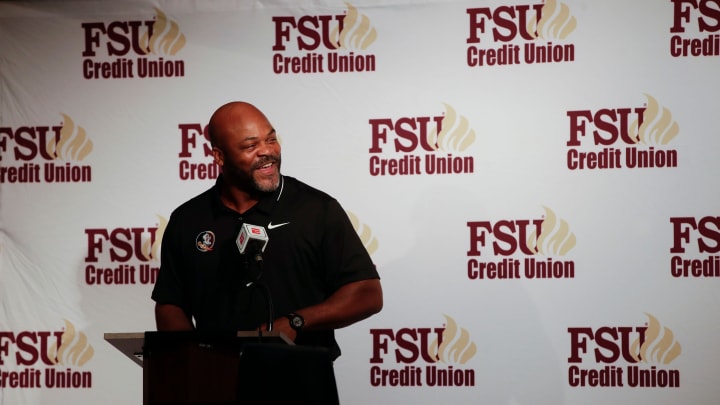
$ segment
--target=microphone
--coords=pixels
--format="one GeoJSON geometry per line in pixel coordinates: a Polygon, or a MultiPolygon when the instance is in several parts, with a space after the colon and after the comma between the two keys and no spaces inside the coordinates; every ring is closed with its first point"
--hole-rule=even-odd
{"type": "Polygon", "coordinates": [[[264,227],[245,223],[243,224],[236,240],[236,243],[241,254],[245,254],[247,253],[253,255],[256,262],[262,262],[262,255],[269,239],[266,231],[264,227]]]}
{"type": "MultiPolygon", "coordinates": [[[[244,223],[241,228],[236,241],[237,246],[241,255],[247,254],[252,255],[258,267],[258,271],[256,276],[252,277],[253,280],[247,283],[246,287],[253,285],[259,287],[265,299],[268,311],[267,327],[268,331],[272,331],[274,315],[273,302],[268,289],[263,283],[259,282],[262,272],[262,267],[263,261],[262,254],[269,240],[265,227],[244,223]]],[[[249,264],[246,259],[245,265],[247,268],[249,264]]]]}

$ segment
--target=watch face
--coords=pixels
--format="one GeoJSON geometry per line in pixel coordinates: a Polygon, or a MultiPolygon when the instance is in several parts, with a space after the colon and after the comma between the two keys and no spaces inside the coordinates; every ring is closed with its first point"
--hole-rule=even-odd
{"type": "Polygon", "coordinates": [[[299,331],[304,327],[304,320],[302,316],[298,314],[292,313],[285,316],[289,319],[289,324],[294,330],[299,331]]]}

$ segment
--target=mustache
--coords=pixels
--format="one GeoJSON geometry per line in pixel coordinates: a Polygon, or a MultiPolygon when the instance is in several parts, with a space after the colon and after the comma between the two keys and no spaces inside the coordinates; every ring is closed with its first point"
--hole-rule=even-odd
{"type": "Polygon", "coordinates": [[[271,163],[275,164],[280,162],[280,156],[269,156],[265,157],[253,164],[252,169],[257,169],[269,163],[271,163]]]}

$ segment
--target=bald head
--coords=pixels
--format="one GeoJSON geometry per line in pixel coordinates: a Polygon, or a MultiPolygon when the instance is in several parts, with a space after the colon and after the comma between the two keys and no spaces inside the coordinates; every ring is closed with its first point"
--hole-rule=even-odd
{"type": "Polygon", "coordinates": [[[267,132],[266,128],[273,129],[266,116],[260,110],[250,103],[238,101],[234,101],[223,105],[216,110],[211,117],[208,126],[210,139],[212,146],[224,149],[229,138],[262,134],[267,132]]]}

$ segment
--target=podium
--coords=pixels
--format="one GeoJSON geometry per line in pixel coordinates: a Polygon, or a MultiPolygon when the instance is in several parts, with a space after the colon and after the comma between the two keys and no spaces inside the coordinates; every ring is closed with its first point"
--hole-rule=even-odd
{"type": "Polygon", "coordinates": [[[224,405],[247,404],[339,404],[332,361],[328,349],[295,345],[282,334],[250,332],[226,333],[193,332],[163,332],[105,333],[105,339],[143,369],[143,405],[224,405]]]}

